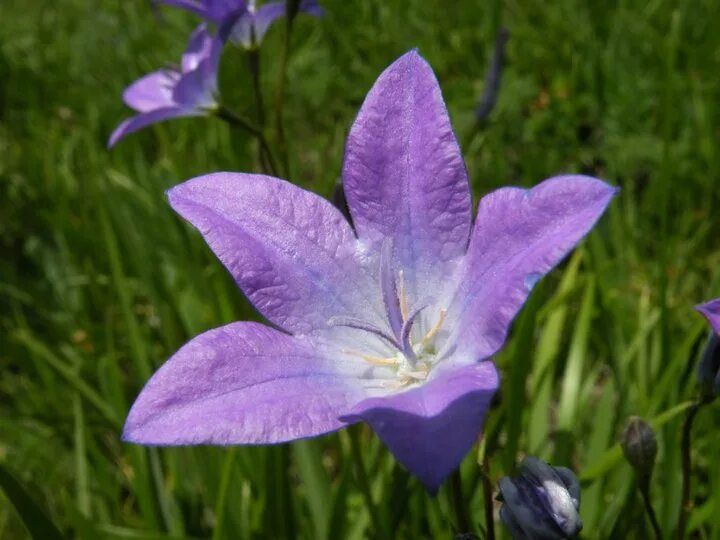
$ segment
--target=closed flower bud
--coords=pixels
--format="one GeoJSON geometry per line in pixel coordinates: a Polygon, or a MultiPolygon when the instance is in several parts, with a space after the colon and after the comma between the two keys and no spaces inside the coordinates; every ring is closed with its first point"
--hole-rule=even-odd
{"type": "Polygon", "coordinates": [[[700,312],[707,320],[711,328],[711,334],[706,345],[700,362],[697,370],[697,374],[700,387],[701,399],[706,402],[711,401],[720,394],[720,298],[698,305],[695,309],[700,312]]]}
{"type": "Polygon", "coordinates": [[[521,539],[554,540],[575,538],[582,528],[582,523],[579,515],[580,495],[580,486],[573,472],[563,467],[553,467],[535,457],[526,457],[520,465],[518,476],[513,479],[506,477],[500,480],[500,500],[504,501],[500,513],[500,518],[516,540],[521,539]]]}
{"type": "Polygon", "coordinates": [[[697,375],[702,399],[709,401],[720,395],[720,338],[714,331],[710,336],[707,342],[697,369],[697,375]]]}
{"type": "Polygon", "coordinates": [[[649,484],[657,453],[657,441],[653,430],[650,425],[641,418],[636,416],[633,416],[629,418],[621,439],[621,445],[625,456],[636,472],[641,489],[647,489],[649,484]]]}

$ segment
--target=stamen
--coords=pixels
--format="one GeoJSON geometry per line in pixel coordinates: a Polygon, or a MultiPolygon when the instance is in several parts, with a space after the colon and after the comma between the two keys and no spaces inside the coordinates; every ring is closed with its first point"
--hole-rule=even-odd
{"type": "Polygon", "coordinates": [[[408,309],[404,278],[404,271],[400,270],[398,274],[398,296],[400,305],[400,309],[403,321],[407,320],[408,316],[408,309]]]}
{"type": "Polygon", "coordinates": [[[444,322],[445,318],[447,314],[447,309],[443,308],[439,312],[439,317],[436,323],[427,333],[422,339],[421,344],[425,348],[434,338],[437,334],[441,328],[444,322]]]}
{"type": "Polygon", "coordinates": [[[404,375],[411,377],[415,379],[423,380],[427,378],[428,372],[426,371],[404,371],[403,374],[404,375]]]}
{"type": "Polygon", "coordinates": [[[394,357],[387,358],[364,354],[356,351],[344,349],[341,351],[346,354],[360,358],[371,364],[375,365],[384,366],[389,366],[393,367],[398,364],[398,360],[394,357]]]}

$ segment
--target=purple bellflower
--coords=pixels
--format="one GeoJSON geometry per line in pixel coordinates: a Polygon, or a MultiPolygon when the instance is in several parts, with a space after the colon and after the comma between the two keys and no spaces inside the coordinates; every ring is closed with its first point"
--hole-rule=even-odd
{"type": "Polygon", "coordinates": [[[180,67],[170,67],[149,73],[129,86],[123,94],[123,101],[139,114],[122,122],[111,135],[107,146],[112,147],[122,138],[129,134],[155,123],[173,118],[206,115],[217,107],[217,75],[222,43],[218,37],[214,37],[208,33],[206,26],[202,24],[192,33],[187,49],[183,53],[180,67]]]}
{"type": "Polygon", "coordinates": [[[255,174],[217,173],[192,179],[168,191],[170,205],[197,228],[258,310],[275,328],[252,322],[238,322],[200,334],[179,350],[149,381],[128,414],[123,436],[126,441],[155,445],[216,444],[267,444],[320,435],[359,421],[368,422],[398,460],[433,493],[459,464],[479,434],[492,397],[498,386],[498,374],[489,358],[504,344],[509,326],[537,280],[559,262],[594,225],[617,190],[600,180],[582,176],[557,176],[531,189],[503,188],[481,199],[473,227],[470,188],[461,154],[432,68],[413,50],[387,68],[370,91],[349,133],[341,176],[354,228],[330,202],[283,180],[255,174]]]}
{"type": "MultiPolygon", "coordinates": [[[[185,9],[217,25],[223,35],[227,35],[233,43],[248,48],[258,45],[273,22],[286,14],[286,1],[280,1],[268,2],[257,8],[255,0],[250,0],[246,2],[242,0],[161,0],[162,3],[185,9]]],[[[323,11],[316,0],[301,0],[298,11],[315,16],[323,16],[323,11]]]]}

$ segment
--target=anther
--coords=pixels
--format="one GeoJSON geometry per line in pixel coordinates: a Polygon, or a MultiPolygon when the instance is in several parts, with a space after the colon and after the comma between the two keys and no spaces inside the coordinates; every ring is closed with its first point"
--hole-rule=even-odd
{"type": "Polygon", "coordinates": [[[407,320],[409,311],[408,310],[403,270],[400,270],[398,274],[398,292],[400,308],[401,313],[403,322],[407,320]]]}

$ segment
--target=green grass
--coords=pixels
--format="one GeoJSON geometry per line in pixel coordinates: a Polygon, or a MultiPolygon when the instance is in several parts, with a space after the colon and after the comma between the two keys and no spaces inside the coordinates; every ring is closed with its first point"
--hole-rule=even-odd
{"type": "MultiPolygon", "coordinates": [[[[527,452],[574,469],[583,480],[583,538],[644,538],[650,535],[630,468],[616,444],[628,415],[656,420],[659,450],[651,498],[668,537],[675,527],[680,495],[680,429],[685,404],[695,396],[694,367],[707,327],[691,306],[720,293],[720,230],[712,212],[720,205],[718,140],[720,120],[720,35],[716,30],[720,9],[718,2],[557,1],[323,0],[328,15],[323,20],[299,19],[289,76],[286,123],[293,182],[329,197],[339,175],[345,135],[368,89],[381,70],[406,50],[417,46],[436,71],[464,152],[476,197],[505,184],[531,185],[562,170],[595,174],[623,188],[608,214],[572,257],[539,284],[514,326],[511,338],[497,360],[502,372],[502,400],[488,419],[487,442],[493,481],[508,473],[527,452]],[[481,94],[486,63],[500,22],[511,31],[501,96],[488,124],[474,135],[473,107],[481,94]]],[[[3,0],[0,42],[0,463],[67,536],[82,538],[364,538],[373,533],[359,486],[348,432],[276,447],[146,449],[120,443],[119,431],[130,404],[151,373],[190,336],[227,322],[257,317],[199,236],[170,211],[163,190],[195,175],[215,170],[256,170],[254,141],[212,119],[176,120],[129,137],[109,153],[104,144],[113,127],[128,114],[120,99],[122,88],[141,74],[178,58],[194,19],[166,8],[157,19],[144,0],[102,2],[3,0]]],[[[449,538],[456,529],[448,491],[430,499],[367,429],[357,429],[379,517],[396,538],[449,538]]],[[[719,408],[715,404],[701,411],[694,433],[694,507],[689,524],[695,538],[720,538],[720,463],[717,459],[719,408]]],[[[222,83],[236,108],[252,116],[252,92],[242,52],[229,49],[223,59],[222,83]]],[[[485,526],[477,451],[462,463],[463,487],[477,533],[485,526]]],[[[270,31],[262,52],[264,93],[271,97],[282,43],[282,24],[270,31]]],[[[19,516],[0,491],[0,538],[22,538],[27,534],[19,516]]]]}

